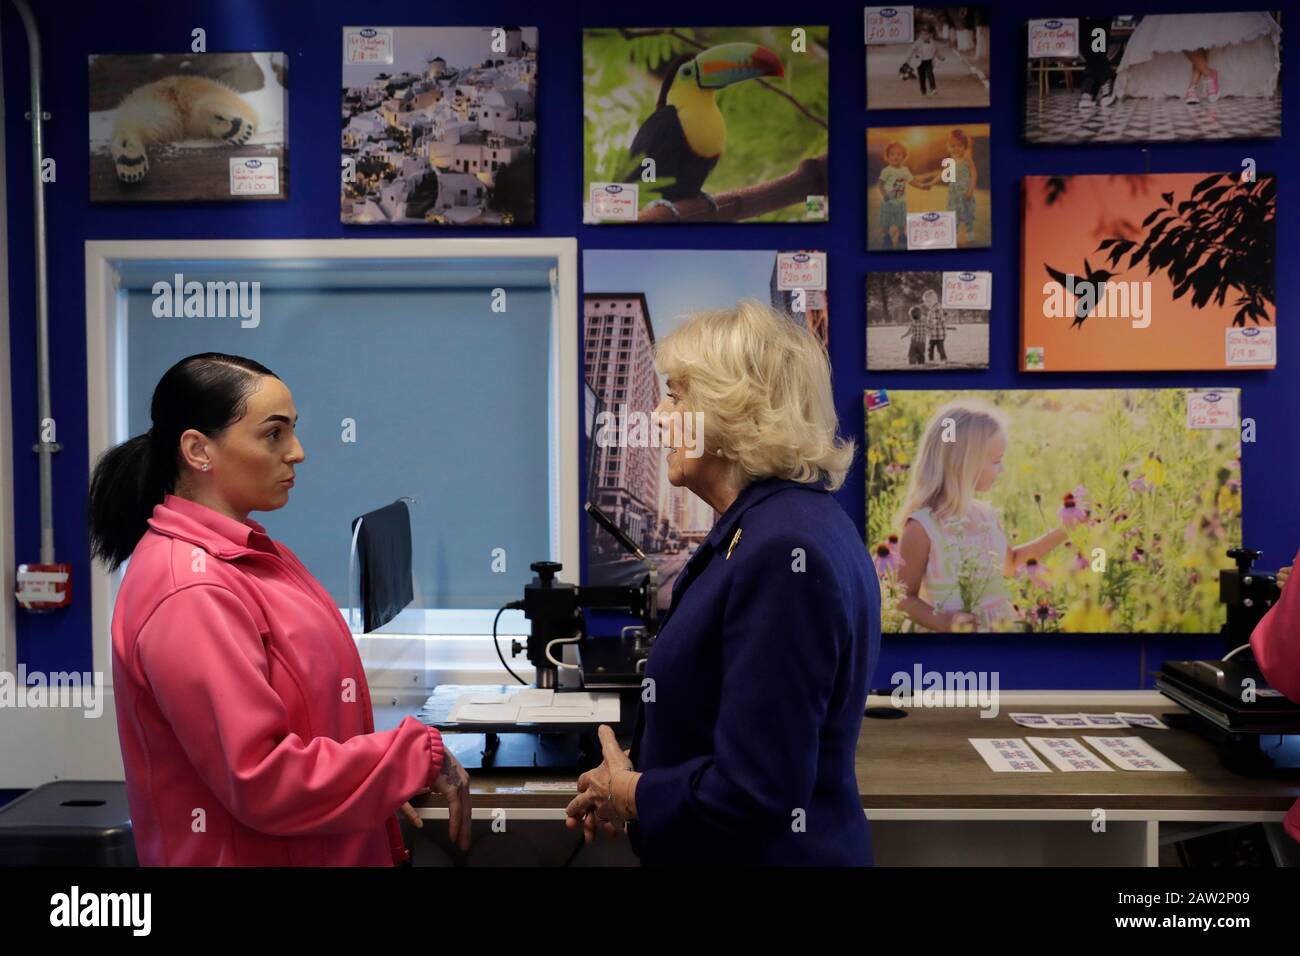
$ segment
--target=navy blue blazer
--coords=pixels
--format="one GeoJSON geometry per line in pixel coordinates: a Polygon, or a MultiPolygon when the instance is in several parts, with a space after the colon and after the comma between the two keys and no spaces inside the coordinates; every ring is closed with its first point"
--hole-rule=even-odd
{"type": "Polygon", "coordinates": [[[864,543],[848,516],[821,485],[768,478],[745,487],[674,581],[671,603],[644,672],[653,682],[643,690],[630,757],[641,776],[636,790],[637,820],[628,827],[632,846],[644,864],[715,863],[765,865],[871,865],[872,849],[855,773],[855,755],[871,674],[879,658],[881,594],[864,543]]]}

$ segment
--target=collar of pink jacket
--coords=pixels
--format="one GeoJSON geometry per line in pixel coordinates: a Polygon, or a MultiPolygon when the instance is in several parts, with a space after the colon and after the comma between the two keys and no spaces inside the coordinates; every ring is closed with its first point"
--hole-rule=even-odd
{"type": "Polygon", "coordinates": [[[251,518],[242,523],[203,504],[169,493],[161,504],[157,505],[148,523],[155,531],[202,547],[212,555],[225,559],[236,557],[251,550],[277,553],[274,544],[263,526],[251,518]]]}

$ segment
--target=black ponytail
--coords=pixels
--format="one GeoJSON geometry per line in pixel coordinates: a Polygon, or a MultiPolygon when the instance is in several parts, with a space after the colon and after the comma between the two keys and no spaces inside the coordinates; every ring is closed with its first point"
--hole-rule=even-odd
{"type": "Polygon", "coordinates": [[[239,356],[210,352],[183,358],[163,375],[153,393],[151,405],[152,428],[105,452],[97,462],[90,480],[88,511],[92,555],[113,571],[128,558],[146,531],[155,506],[174,491],[179,471],[179,440],[182,433],[192,428],[214,438],[245,414],[248,397],[259,387],[259,376],[279,377],[256,361],[239,356]]]}

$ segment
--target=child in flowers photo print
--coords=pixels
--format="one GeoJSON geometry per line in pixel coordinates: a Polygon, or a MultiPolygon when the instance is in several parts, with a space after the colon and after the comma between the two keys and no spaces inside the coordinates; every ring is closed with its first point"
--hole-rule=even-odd
{"type": "Polygon", "coordinates": [[[1240,415],[1236,390],[1205,392],[1183,389],[1064,389],[986,391],[890,390],[884,403],[868,401],[866,463],[868,538],[882,589],[884,632],[941,632],[1216,633],[1224,620],[1217,590],[1217,570],[1230,564],[1224,552],[1241,541],[1240,415]]]}

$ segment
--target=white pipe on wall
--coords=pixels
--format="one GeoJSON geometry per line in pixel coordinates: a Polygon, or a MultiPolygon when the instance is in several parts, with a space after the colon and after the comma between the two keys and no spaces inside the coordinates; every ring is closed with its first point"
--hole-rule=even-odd
{"type": "Polygon", "coordinates": [[[13,0],[25,27],[29,51],[30,103],[34,230],[34,245],[36,284],[38,413],[37,431],[38,443],[34,447],[39,456],[40,506],[41,533],[40,560],[42,564],[55,564],[53,528],[52,475],[52,454],[59,450],[57,443],[43,440],[45,423],[53,420],[51,399],[48,308],[48,281],[45,238],[46,232],[42,170],[43,150],[43,125],[46,115],[43,110],[40,84],[41,70],[41,48],[35,19],[27,0],[13,0]]]}
{"type": "MultiPolygon", "coordinates": [[[[10,387],[9,322],[6,189],[0,188],[0,380],[5,384],[0,389],[0,579],[12,588],[16,573],[16,562],[13,517],[13,472],[12,449],[13,435],[10,387]]],[[[17,672],[16,643],[16,602],[10,593],[0,604],[0,672],[17,672]]],[[[4,117],[3,80],[0,76],[0,184],[5,183],[4,117]]]]}

